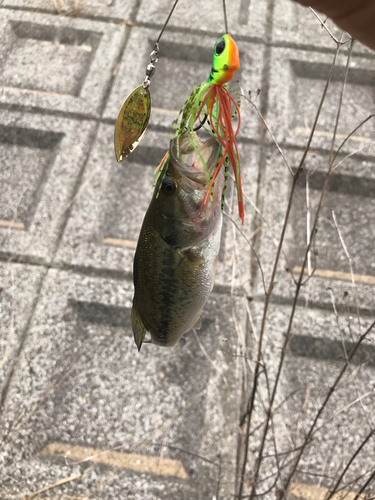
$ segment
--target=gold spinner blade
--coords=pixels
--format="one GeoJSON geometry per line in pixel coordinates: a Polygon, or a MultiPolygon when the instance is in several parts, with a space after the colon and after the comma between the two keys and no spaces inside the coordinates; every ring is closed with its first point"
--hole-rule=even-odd
{"type": "Polygon", "coordinates": [[[122,161],[133,152],[140,142],[146,130],[149,121],[151,110],[151,95],[148,87],[144,89],[144,85],[140,85],[127,97],[122,106],[118,115],[115,127],[114,140],[116,158],[118,162],[122,161]]]}

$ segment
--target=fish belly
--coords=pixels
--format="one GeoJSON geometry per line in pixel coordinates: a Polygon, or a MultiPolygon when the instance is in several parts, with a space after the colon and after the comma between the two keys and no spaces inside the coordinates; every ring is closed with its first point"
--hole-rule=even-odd
{"type": "Polygon", "coordinates": [[[171,346],[176,344],[184,333],[188,331],[196,324],[213,285],[216,263],[220,245],[222,218],[221,213],[216,226],[206,239],[195,246],[183,249],[176,248],[166,243],[152,226],[145,220],[140,236],[134,261],[134,281],[135,291],[132,316],[134,316],[133,329],[136,338],[135,328],[140,332],[150,331],[153,343],[163,346],[171,346]]]}

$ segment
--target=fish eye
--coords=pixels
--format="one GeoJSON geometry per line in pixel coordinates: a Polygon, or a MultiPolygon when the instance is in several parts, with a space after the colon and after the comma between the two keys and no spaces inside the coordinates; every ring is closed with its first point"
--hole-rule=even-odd
{"type": "Polygon", "coordinates": [[[161,188],[162,193],[168,196],[174,195],[177,189],[177,185],[175,181],[171,178],[167,177],[163,180],[161,188]]]}
{"type": "Polygon", "coordinates": [[[221,39],[217,42],[215,49],[215,54],[217,55],[221,55],[223,52],[225,48],[225,40],[221,39]]]}

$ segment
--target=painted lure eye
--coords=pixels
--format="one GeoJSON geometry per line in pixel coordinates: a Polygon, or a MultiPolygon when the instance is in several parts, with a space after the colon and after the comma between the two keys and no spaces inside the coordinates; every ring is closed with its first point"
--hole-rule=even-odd
{"type": "Polygon", "coordinates": [[[225,49],[225,41],[222,39],[220,39],[217,43],[215,49],[215,55],[221,55],[225,49]]]}
{"type": "Polygon", "coordinates": [[[174,195],[177,189],[177,185],[175,181],[172,178],[166,177],[163,181],[162,183],[161,190],[162,193],[168,196],[174,195]]]}

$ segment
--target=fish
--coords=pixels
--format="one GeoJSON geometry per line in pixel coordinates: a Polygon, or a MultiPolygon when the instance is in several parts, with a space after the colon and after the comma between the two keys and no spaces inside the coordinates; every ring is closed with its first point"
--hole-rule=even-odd
{"type": "Polygon", "coordinates": [[[203,204],[207,194],[208,184],[205,166],[212,178],[220,160],[222,151],[221,145],[217,138],[212,137],[203,142],[194,132],[186,132],[170,140],[168,160],[156,184],[153,196],[143,221],[135,253],[133,270],[134,294],[131,316],[134,339],[139,352],[147,332],[151,334],[151,343],[166,347],[173,346],[184,341],[182,336],[194,327],[199,328],[202,310],[213,287],[220,245],[222,224],[221,199],[225,182],[223,170],[217,175],[207,202],[203,204]]]}

